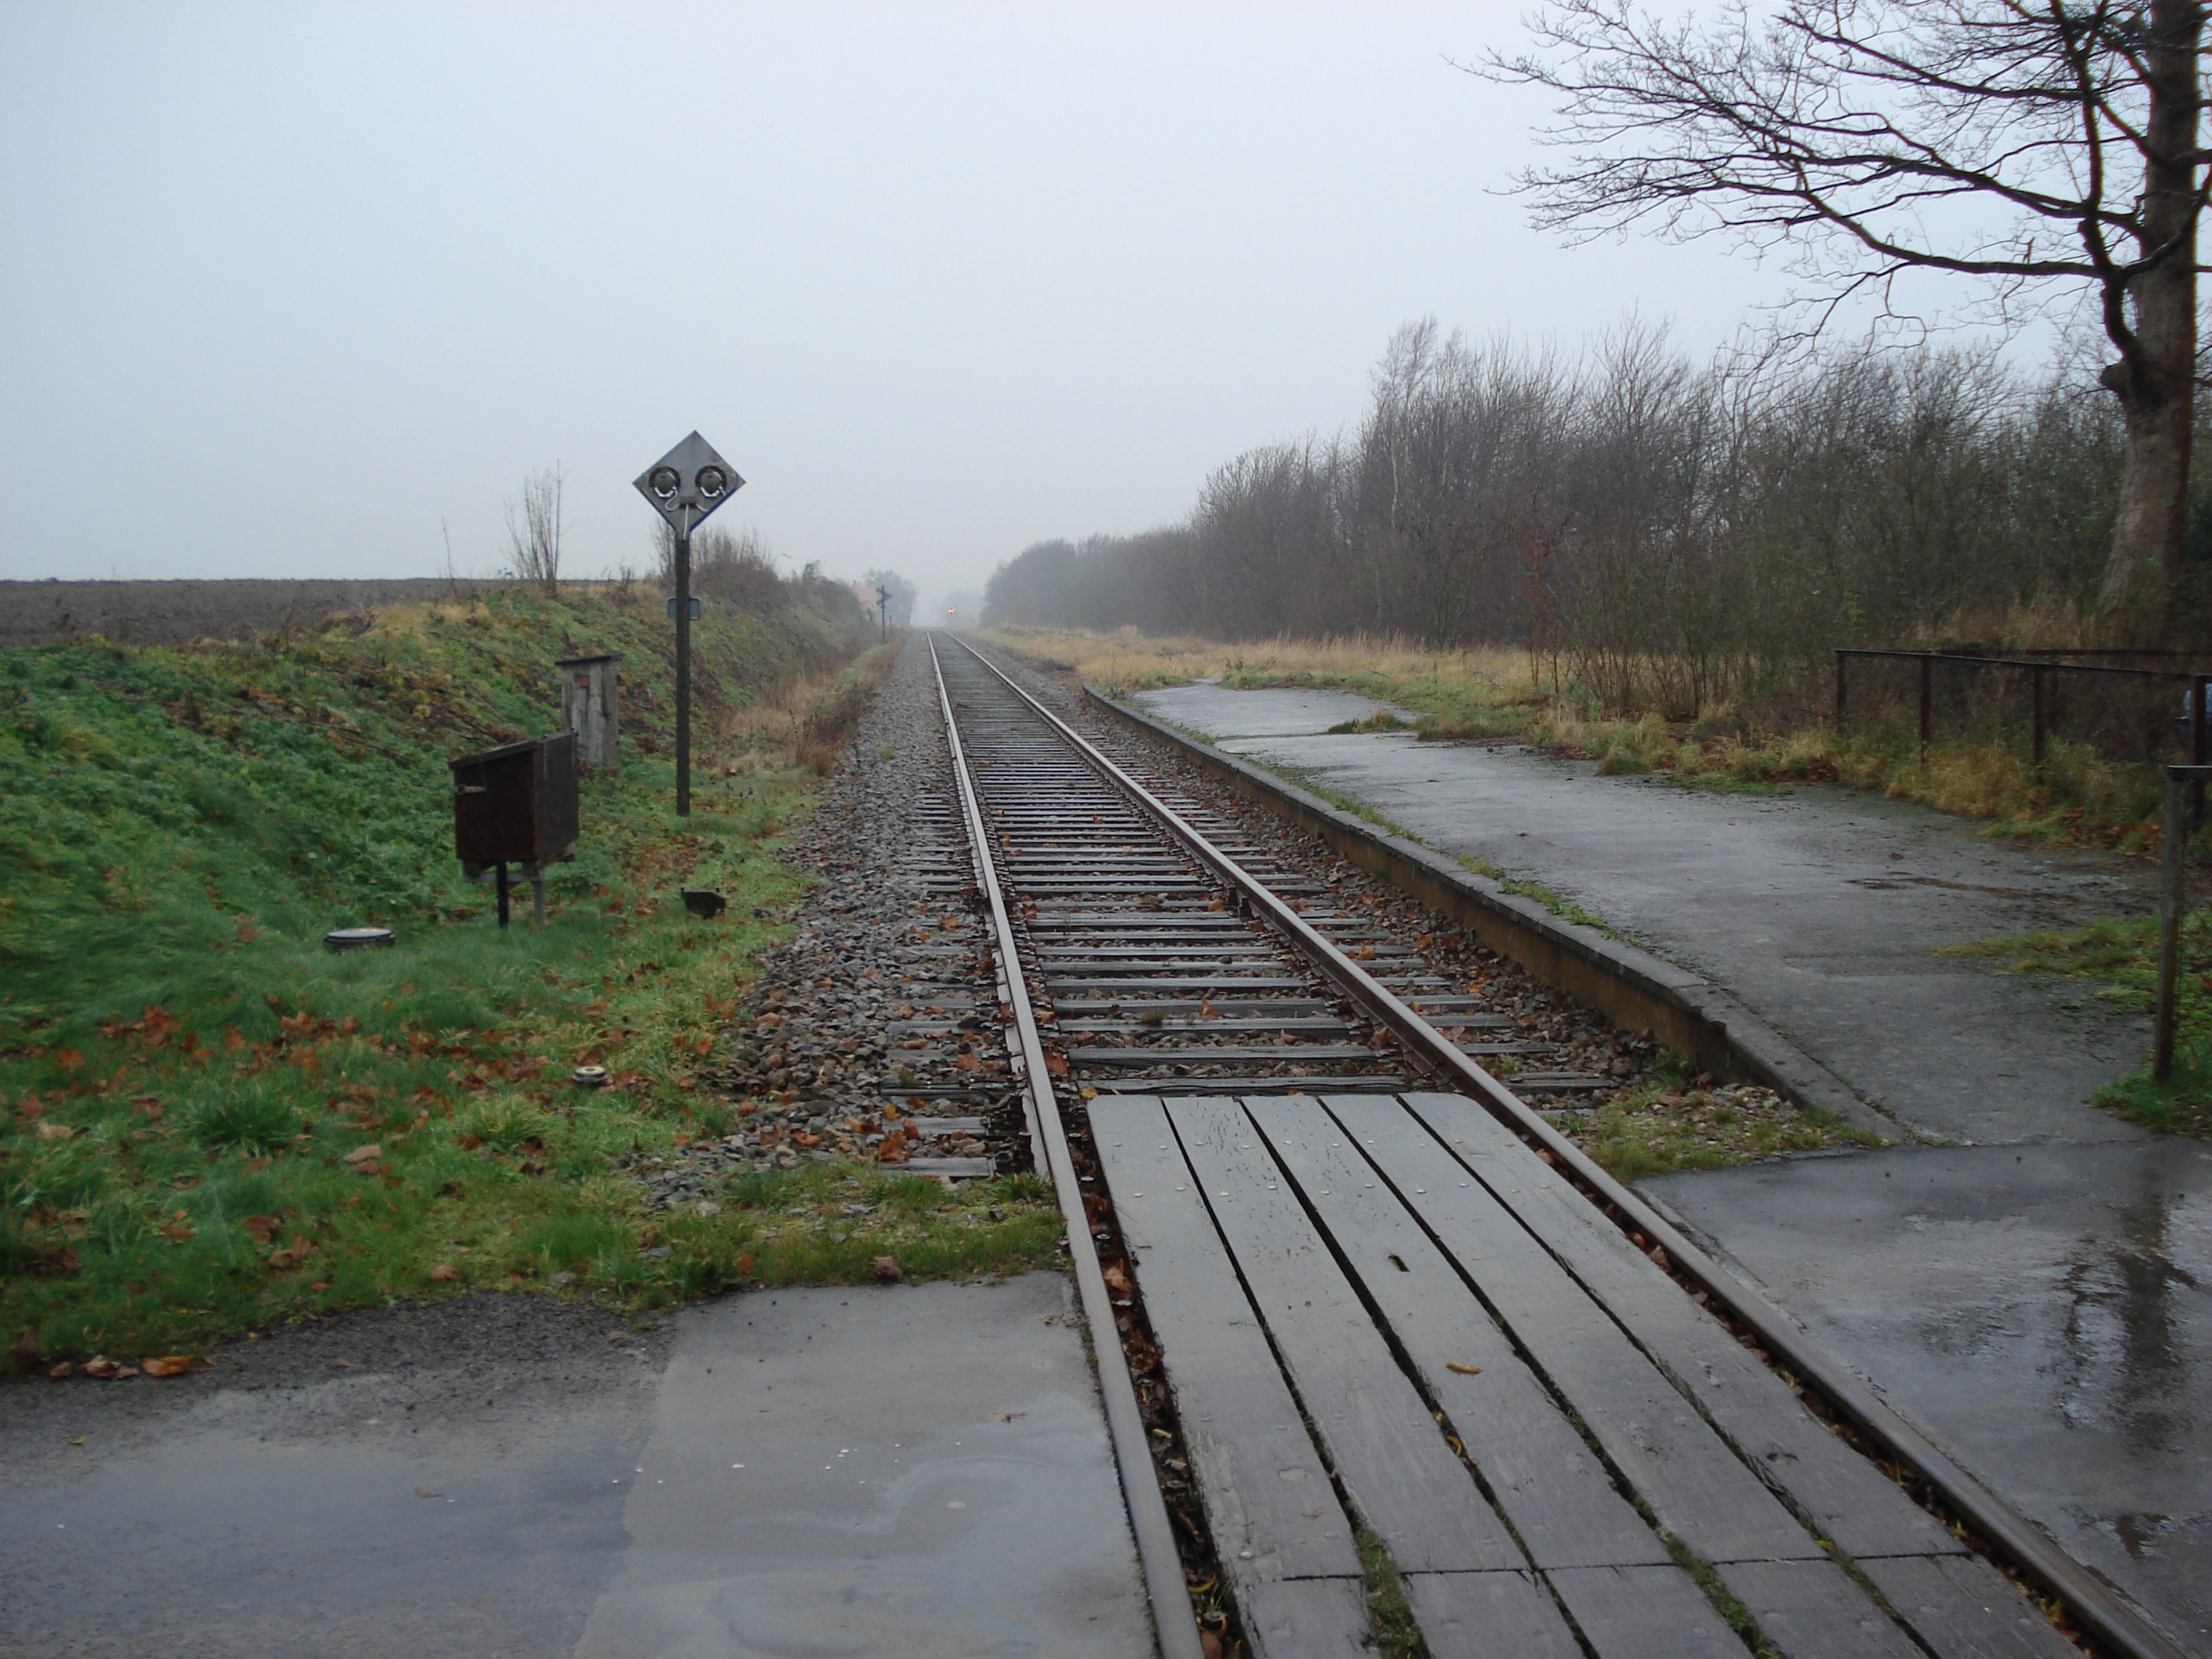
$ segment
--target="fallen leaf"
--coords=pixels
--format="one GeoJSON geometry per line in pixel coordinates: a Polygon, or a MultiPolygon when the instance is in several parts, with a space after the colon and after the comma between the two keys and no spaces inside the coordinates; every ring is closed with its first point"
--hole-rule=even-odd
{"type": "Polygon", "coordinates": [[[65,1443],[74,1447],[81,1448],[85,1444],[86,1436],[82,1435],[65,1437],[65,1443]]]}
{"type": "Polygon", "coordinates": [[[87,1375],[104,1380],[118,1380],[138,1375],[137,1369],[103,1356],[96,1356],[82,1367],[87,1375]]]}
{"type": "Polygon", "coordinates": [[[177,1243],[189,1242],[194,1235],[188,1222],[179,1219],[162,1225],[159,1230],[162,1235],[177,1243]]]}
{"type": "Polygon", "coordinates": [[[889,1255],[873,1257],[870,1266],[874,1277],[880,1282],[889,1283],[903,1281],[903,1273],[895,1258],[889,1255]]]}
{"type": "Polygon", "coordinates": [[[82,1068],[85,1063],[84,1057],[81,1052],[69,1048],[63,1048],[53,1052],[52,1060],[57,1067],[64,1072],[73,1073],[82,1068]]]}
{"type": "Polygon", "coordinates": [[[435,1498],[443,1495],[439,1490],[419,1486],[414,1489],[414,1495],[419,1498],[427,1499],[435,1498]]]}
{"type": "Polygon", "coordinates": [[[1447,1369],[1450,1371],[1464,1375],[1478,1375],[1481,1371],[1480,1367],[1455,1362],[1447,1362],[1447,1369]]]}
{"type": "Polygon", "coordinates": [[[64,1379],[73,1375],[76,1368],[70,1362],[64,1361],[55,1365],[48,1372],[49,1377],[56,1379],[64,1379]]]}
{"type": "Polygon", "coordinates": [[[171,1355],[167,1356],[145,1358],[141,1360],[141,1368],[146,1376],[155,1377],[167,1377],[185,1374],[190,1370],[191,1359],[189,1356],[171,1355]]]}
{"type": "Polygon", "coordinates": [[[998,1412],[992,1414],[995,1421],[1009,1422],[1026,1415],[1026,1411],[1018,1411],[998,1412]]]}
{"type": "Polygon", "coordinates": [[[372,1143],[359,1147],[343,1156],[343,1161],[356,1165],[380,1158],[382,1152],[380,1144],[372,1143]]]}
{"type": "Polygon", "coordinates": [[[265,1245],[272,1242],[279,1228],[277,1218],[264,1214],[249,1214],[242,1219],[240,1225],[256,1243],[265,1245]]]}
{"type": "Polygon", "coordinates": [[[80,1132],[76,1127],[48,1121],[40,1121],[36,1127],[37,1139],[45,1141],[65,1141],[75,1138],[80,1132]]]}
{"type": "Polygon", "coordinates": [[[296,1267],[318,1249],[315,1242],[296,1232],[287,1247],[271,1252],[267,1260],[269,1266],[279,1271],[286,1271],[296,1267]]]}
{"type": "Polygon", "coordinates": [[[1106,1285],[1117,1295],[1127,1297],[1131,1294],[1133,1287],[1125,1271],[1119,1263],[1109,1264],[1104,1270],[1102,1276],[1106,1285]]]}
{"type": "Polygon", "coordinates": [[[433,1282],[449,1282],[459,1279],[458,1268],[452,1263],[440,1263],[430,1269],[428,1276],[433,1282]]]}

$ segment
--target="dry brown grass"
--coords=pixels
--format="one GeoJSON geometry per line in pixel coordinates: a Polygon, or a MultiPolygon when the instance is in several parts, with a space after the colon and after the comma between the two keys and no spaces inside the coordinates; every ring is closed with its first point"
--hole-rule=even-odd
{"type": "Polygon", "coordinates": [[[1006,628],[981,631],[976,636],[1048,671],[1116,691],[1139,690],[1204,679],[1248,687],[1313,684],[1357,690],[1372,683],[1376,695],[1399,698],[1421,712],[1443,712],[1429,703],[1527,704],[1539,700],[1526,654],[1490,647],[1437,652],[1401,637],[1359,635],[1322,640],[1278,639],[1229,644],[1189,636],[1150,638],[1128,627],[1108,635],[1083,630],[1006,628]]]}
{"type": "MultiPolygon", "coordinates": [[[[1628,717],[1595,714],[1568,685],[1562,695],[1547,664],[1540,682],[1525,653],[1496,648],[1434,651],[1402,639],[1362,637],[1230,644],[1187,637],[1153,641],[1128,628],[1112,634],[1005,628],[980,636],[1049,671],[1121,694],[1208,678],[1237,689],[1311,685],[1351,690],[1416,711],[1419,737],[1446,741],[1510,738],[1595,759],[1607,775],[1657,773],[1698,787],[1754,790],[1806,782],[1838,782],[1994,823],[1993,832],[2027,839],[2154,851],[2158,838],[2154,769],[2111,762],[2087,746],[2054,739],[2039,769],[2016,744],[1988,741],[1939,741],[1924,755],[1903,729],[1856,727],[1841,736],[1824,723],[1760,731],[1716,708],[1695,727],[1648,712],[1628,717]]],[[[2063,634],[2077,621],[2066,613],[2020,606],[1997,616],[1953,618],[2020,644],[2063,634]]]]}
{"type": "Polygon", "coordinates": [[[726,712],[718,722],[707,753],[708,766],[728,777],[801,769],[825,775],[876,690],[890,672],[903,641],[903,637],[872,647],[835,675],[803,675],[785,682],[769,695],[726,712]]]}

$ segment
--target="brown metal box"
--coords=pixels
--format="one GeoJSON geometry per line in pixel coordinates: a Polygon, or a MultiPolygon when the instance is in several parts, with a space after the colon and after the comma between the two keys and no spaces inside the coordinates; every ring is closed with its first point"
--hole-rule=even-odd
{"type": "Polygon", "coordinates": [[[575,732],[565,731],[454,759],[449,763],[453,775],[456,853],[465,865],[545,864],[574,857],[580,821],[575,732]]]}

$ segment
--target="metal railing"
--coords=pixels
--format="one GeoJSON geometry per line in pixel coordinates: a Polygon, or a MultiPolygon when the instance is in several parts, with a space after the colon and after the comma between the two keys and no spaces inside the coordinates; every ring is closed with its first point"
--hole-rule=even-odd
{"type": "MultiPolygon", "coordinates": [[[[2184,689],[2174,739],[2193,765],[2203,766],[2212,756],[2208,750],[2206,687],[2212,686],[2212,673],[2194,669],[2124,667],[2048,660],[2059,655],[2190,656],[2194,653],[2036,650],[2007,657],[1928,651],[1835,647],[1834,722],[1839,732],[1851,720],[1850,663],[1862,659],[1917,664],[1917,734],[1923,758],[1936,732],[1937,669],[1989,684],[1993,676],[2014,675],[2025,696],[2032,759],[2039,766],[2046,760],[2054,698],[2073,689],[2134,689],[2137,711],[2118,710],[2123,725],[2137,724],[2140,745],[2106,743],[2103,747],[2138,747],[2135,758],[2149,759],[2168,745],[2157,735],[2164,721],[2156,716],[2155,688],[2163,684],[2184,689]],[[2131,723],[2126,716],[2138,711],[2151,718],[2131,723]]],[[[2000,691],[1999,703],[2019,706],[2000,691]]]]}

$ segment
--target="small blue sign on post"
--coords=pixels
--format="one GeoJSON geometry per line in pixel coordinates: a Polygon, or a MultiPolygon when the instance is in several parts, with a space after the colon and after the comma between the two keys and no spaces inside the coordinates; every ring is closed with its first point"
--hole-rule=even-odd
{"type": "MultiPolygon", "coordinates": [[[[701,618],[701,599],[696,597],[691,597],[689,601],[689,618],[696,622],[701,618]]],[[[675,621],[678,614],[678,600],[672,596],[666,600],[666,613],[669,620],[675,621]]]]}

